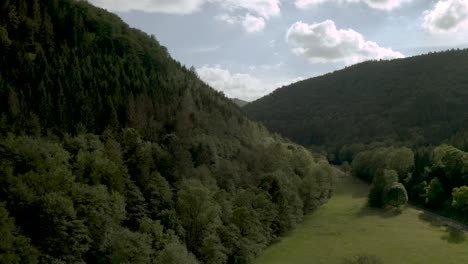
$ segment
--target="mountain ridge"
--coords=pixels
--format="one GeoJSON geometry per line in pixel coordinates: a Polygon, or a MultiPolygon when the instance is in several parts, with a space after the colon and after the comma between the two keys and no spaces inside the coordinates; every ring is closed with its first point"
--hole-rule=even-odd
{"type": "Polygon", "coordinates": [[[440,52],[389,61],[368,61],[351,66],[344,69],[302,81],[279,89],[270,94],[251,103],[243,109],[248,115],[262,122],[269,128],[299,143],[307,145],[326,145],[336,149],[347,144],[389,140],[397,142],[412,142],[416,144],[437,144],[449,139],[459,131],[467,129],[468,117],[468,110],[465,103],[468,99],[468,77],[464,73],[468,68],[468,49],[440,52]]]}

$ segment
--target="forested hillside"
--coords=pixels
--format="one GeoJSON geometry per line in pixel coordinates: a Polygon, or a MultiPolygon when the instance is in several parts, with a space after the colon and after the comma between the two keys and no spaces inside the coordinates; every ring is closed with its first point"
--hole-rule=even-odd
{"type": "Polygon", "coordinates": [[[249,120],[231,100],[207,86],[192,72],[172,59],[165,48],[152,36],[131,28],[114,15],[82,1],[66,0],[1,0],[0,8],[0,263],[162,263],[166,264],[217,263],[248,263],[264,248],[299,223],[303,216],[327,200],[332,193],[333,172],[327,162],[298,146],[270,133],[262,126],[249,120]]]}
{"type": "Polygon", "coordinates": [[[233,98],[232,101],[240,107],[242,107],[248,104],[249,102],[242,100],[241,99],[233,98]]]}
{"type": "Polygon", "coordinates": [[[435,144],[450,140],[458,142],[464,140],[462,135],[468,128],[468,50],[453,50],[390,61],[370,61],[358,64],[339,71],[299,82],[277,90],[271,94],[248,105],[244,108],[247,113],[263,123],[269,128],[297,142],[307,145],[327,146],[330,153],[338,155],[342,146],[357,143],[368,144],[374,142],[387,142],[387,146],[399,141],[412,146],[435,144]]]}

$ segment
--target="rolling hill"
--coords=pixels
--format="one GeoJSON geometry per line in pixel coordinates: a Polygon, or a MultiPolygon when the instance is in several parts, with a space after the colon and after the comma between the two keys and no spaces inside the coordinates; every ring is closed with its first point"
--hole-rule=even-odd
{"type": "Polygon", "coordinates": [[[457,136],[468,128],[468,50],[452,50],[448,51],[389,61],[368,61],[331,73],[299,82],[279,89],[270,94],[247,105],[244,110],[248,115],[265,124],[268,128],[304,145],[327,146],[332,152],[339,150],[342,146],[355,143],[390,142],[405,142],[409,145],[419,145],[438,144],[457,136]]]}

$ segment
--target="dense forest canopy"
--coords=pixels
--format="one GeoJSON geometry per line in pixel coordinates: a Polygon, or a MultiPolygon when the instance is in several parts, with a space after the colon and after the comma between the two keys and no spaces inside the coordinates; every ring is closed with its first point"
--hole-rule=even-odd
{"type": "Polygon", "coordinates": [[[301,221],[305,213],[312,211],[329,198],[333,190],[333,170],[324,159],[276,135],[271,134],[262,126],[248,119],[234,103],[202,82],[195,73],[172,59],[165,48],[152,36],[131,28],[114,15],[82,1],[70,0],[1,0],[0,6],[0,156],[0,263],[151,263],[180,264],[203,263],[249,263],[263,249],[301,221]]]}
{"type": "Polygon", "coordinates": [[[451,140],[463,148],[467,146],[463,134],[468,128],[468,50],[453,50],[390,61],[368,61],[328,74],[299,82],[277,90],[271,94],[247,105],[244,109],[249,115],[264,123],[267,127],[297,142],[307,145],[327,146],[330,153],[337,154],[342,146],[354,144],[368,144],[374,142],[403,142],[408,145],[417,146],[436,144],[451,140]]]}

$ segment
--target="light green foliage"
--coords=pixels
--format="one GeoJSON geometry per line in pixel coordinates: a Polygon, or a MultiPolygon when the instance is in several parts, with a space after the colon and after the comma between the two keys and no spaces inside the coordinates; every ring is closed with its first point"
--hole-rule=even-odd
{"type": "Polygon", "coordinates": [[[459,210],[464,213],[468,213],[468,186],[461,186],[463,187],[455,188],[453,189],[452,196],[453,196],[452,205],[455,209],[459,210]]]}
{"type": "Polygon", "coordinates": [[[400,182],[406,179],[411,173],[414,169],[415,165],[414,154],[412,150],[406,147],[401,147],[403,148],[398,148],[392,151],[387,159],[386,166],[394,170],[398,173],[400,182]]]}
{"type": "Polygon", "coordinates": [[[432,171],[440,171],[444,174],[439,176],[442,180],[446,179],[453,186],[459,186],[466,182],[468,184],[468,153],[462,151],[454,147],[446,145],[442,145],[434,149],[433,156],[433,160],[432,171]]]}
{"type": "Polygon", "coordinates": [[[185,241],[188,248],[193,251],[201,247],[205,239],[209,236],[209,232],[216,229],[220,224],[219,214],[220,212],[219,206],[215,202],[211,191],[196,180],[187,180],[182,183],[180,189],[177,194],[178,197],[176,206],[182,227],[185,229],[185,241]]]}
{"type": "Polygon", "coordinates": [[[156,263],[175,264],[197,264],[199,263],[193,255],[189,252],[188,252],[186,248],[178,242],[172,242],[168,244],[167,244],[161,252],[156,260],[156,263]]]}

